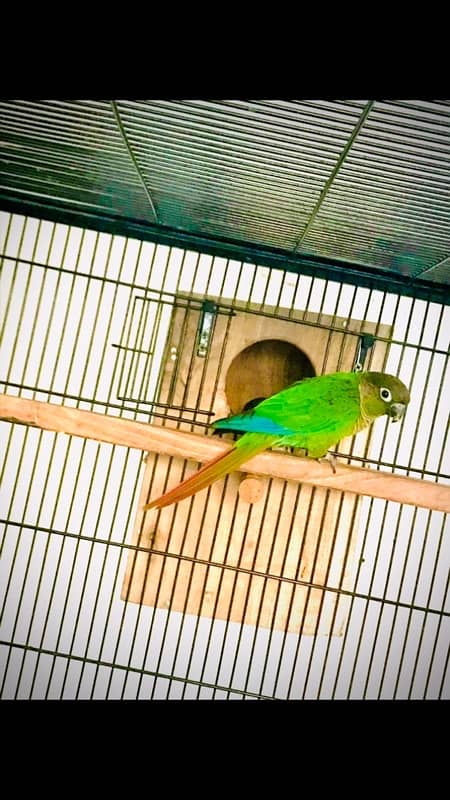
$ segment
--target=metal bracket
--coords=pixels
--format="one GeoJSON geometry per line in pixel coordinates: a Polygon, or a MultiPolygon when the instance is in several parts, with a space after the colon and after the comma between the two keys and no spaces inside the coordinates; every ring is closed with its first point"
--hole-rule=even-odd
{"type": "Polygon", "coordinates": [[[217,315],[218,307],[213,301],[204,301],[202,304],[202,309],[199,321],[197,335],[197,356],[204,358],[207,354],[214,329],[215,321],[217,315]]]}
{"type": "Polygon", "coordinates": [[[363,334],[359,339],[358,343],[358,347],[353,367],[353,371],[358,372],[363,370],[364,364],[366,360],[368,352],[375,342],[375,337],[370,334],[363,334]]]}

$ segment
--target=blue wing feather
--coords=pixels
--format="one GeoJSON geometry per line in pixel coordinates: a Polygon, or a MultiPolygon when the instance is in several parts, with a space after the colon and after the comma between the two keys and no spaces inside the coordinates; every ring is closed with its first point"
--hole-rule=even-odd
{"type": "Polygon", "coordinates": [[[222,420],[218,420],[212,424],[215,429],[222,430],[227,430],[278,435],[292,435],[294,431],[267,417],[258,416],[251,412],[234,416],[222,420]]]}

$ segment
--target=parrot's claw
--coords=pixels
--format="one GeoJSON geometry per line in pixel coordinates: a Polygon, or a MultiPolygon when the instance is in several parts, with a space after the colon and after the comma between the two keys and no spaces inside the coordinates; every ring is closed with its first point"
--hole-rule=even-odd
{"type": "Polygon", "coordinates": [[[334,454],[330,454],[326,457],[322,457],[317,459],[318,463],[328,463],[331,467],[333,474],[336,474],[336,457],[334,454]]]}

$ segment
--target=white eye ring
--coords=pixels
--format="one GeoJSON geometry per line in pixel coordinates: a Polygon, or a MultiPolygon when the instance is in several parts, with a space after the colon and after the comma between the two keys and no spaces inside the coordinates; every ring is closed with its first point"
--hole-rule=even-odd
{"type": "Polygon", "coordinates": [[[380,395],[381,399],[385,402],[389,402],[392,400],[392,396],[390,390],[385,387],[381,387],[380,390],[380,395]]]}

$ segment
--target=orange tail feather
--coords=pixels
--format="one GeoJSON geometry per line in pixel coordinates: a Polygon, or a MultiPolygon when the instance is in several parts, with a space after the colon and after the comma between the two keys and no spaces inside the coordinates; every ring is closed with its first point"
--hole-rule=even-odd
{"type": "Polygon", "coordinates": [[[274,437],[258,435],[239,446],[235,445],[230,450],[208,462],[197,472],[155,500],[145,505],[144,510],[155,508],[161,508],[186,498],[207,487],[218,479],[235,470],[244,462],[254,455],[270,446],[273,442],[274,437]]]}

